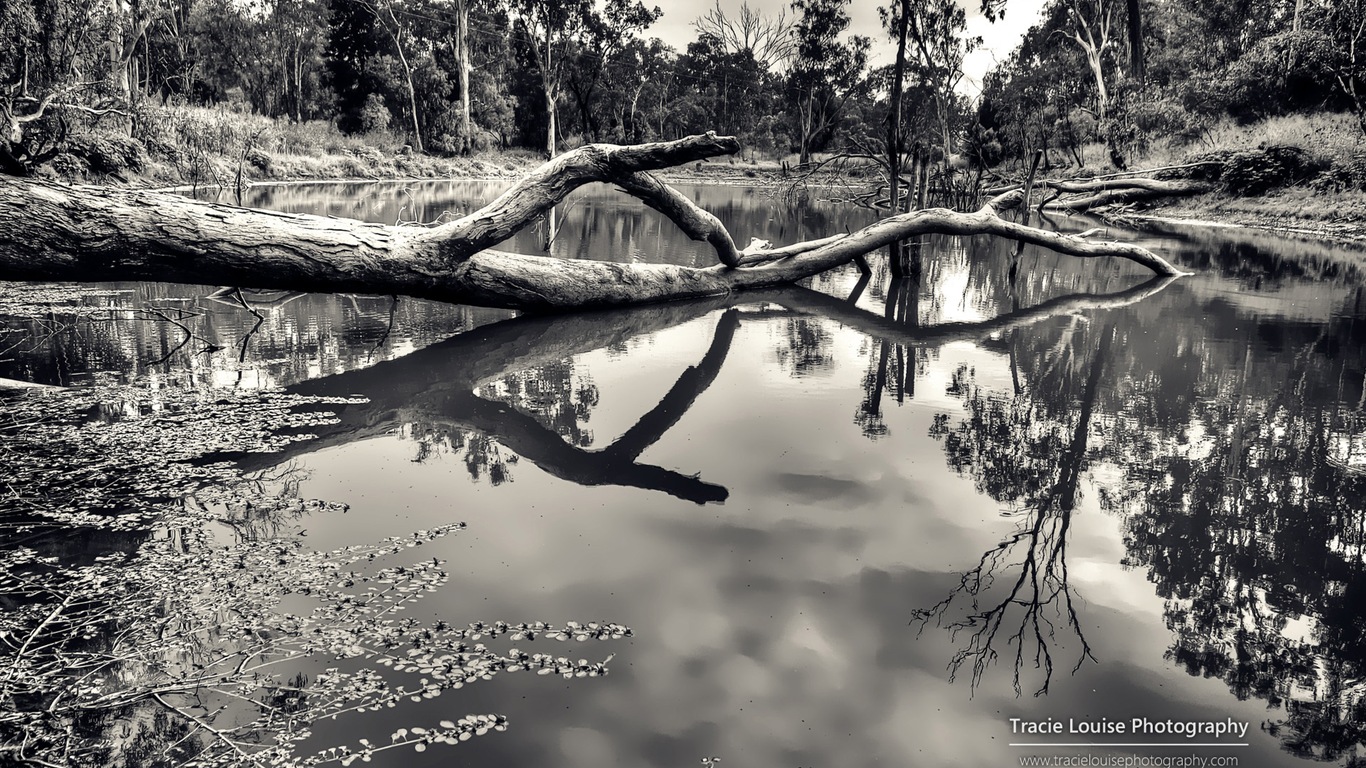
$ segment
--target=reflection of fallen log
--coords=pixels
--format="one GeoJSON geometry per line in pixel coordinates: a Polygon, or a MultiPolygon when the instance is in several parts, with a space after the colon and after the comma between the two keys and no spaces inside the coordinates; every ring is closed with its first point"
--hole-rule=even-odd
{"type": "Polygon", "coordinates": [[[1050,299],[1032,307],[1015,310],[985,321],[946,323],[925,326],[908,324],[861,309],[844,301],[810,289],[796,288],[764,296],[794,311],[826,317],[873,337],[912,347],[937,346],[959,340],[974,340],[1006,330],[1026,326],[1052,318],[1083,311],[1107,310],[1126,307],[1155,295],[1173,282],[1173,278],[1157,277],[1137,286],[1112,294],[1075,294],[1050,299]]]}
{"type": "Polygon", "coordinates": [[[323,448],[395,433],[404,423],[485,434],[555,477],[586,485],[619,485],[659,491],[698,503],[725,500],[727,489],[682,473],[639,463],[641,454],[674,427],[719,374],[739,323],[789,319],[797,314],[827,317],[873,336],[902,344],[927,346],[983,336],[1073,312],[1126,306],[1156,293],[1172,281],[1157,279],[1116,294],[1065,296],[979,323],[956,323],[913,327],[860,310],[846,301],[807,289],[770,290],[735,297],[556,316],[528,316],[482,326],[404,357],[363,369],[304,382],[289,388],[296,394],[331,397],[365,396],[368,403],[334,406],[339,422],[310,428],[318,437],[289,445],[281,454],[214,455],[210,460],[235,459],[244,470],[262,469],[323,448]],[[474,389],[516,373],[550,365],[571,357],[694,320],[724,308],[709,349],[697,365],[686,370],[655,407],[605,449],[589,450],[567,443],[560,434],[509,405],[478,396],[474,389]],[[758,303],[769,308],[739,312],[737,305],[758,303]]]}
{"type": "Polygon", "coordinates": [[[507,375],[534,368],[701,317],[718,306],[717,302],[696,302],[622,311],[596,312],[570,316],[521,318],[479,328],[405,357],[353,372],[304,382],[290,389],[296,393],[321,396],[366,395],[370,403],[337,407],[340,423],[311,429],[319,438],[291,445],[283,454],[248,454],[234,457],[245,470],[270,467],[298,454],[394,432],[403,423],[421,422],[425,427],[482,432],[550,474],[581,485],[617,485],[661,491],[697,503],[724,501],[728,494],[723,487],[675,471],[640,463],[637,458],[674,426],[718,375],[739,323],[739,313],[726,312],[718,324],[712,344],[698,365],[687,369],[656,406],[608,447],[594,451],[570,445],[556,432],[509,405],[478,396],[473,389],[507,375]]]}
{"type": "Polygon", "coordinates": [[[532,417],[506,404],[482,398],[469,391],[441,400],[439,413],[420,405],[425,426],[442,426],[453,429],[474,429],[496,438],[502,445],[556,477],[584,486],[615,485],[661,491],[697,503],[725,501],[729,492],[723,487],[664,468],[638,463],[639,456],[672,428],[714,380],[724,362],[739,321],[738,313],[731,309],[721,316],[711,347],[698,365],[687,369],[656,406],[608,447],[591,451],[571,445],[532,417]]]}
{"type": "Polygon", "coordinates": [[[782,285],[838,267],[894,242],[920,234],[983,234],[1020,240],[1079,257],[1116,257],[1131,260],[1163,275],[1181,274],[1176,267],[1145,249],[1125,244],[1091,242],[1002,220],[990,206],[971,214],[932,208],[886,218],[847,236],[823,238],[773,251],[757,245],[740,251],[720,220],[647,172],[740,150],[735,138],[707,135],[638,146],[588,145],[554,158],[483,209],[438,227],[387,226],[337,219],[234,208],[161,193],[79,187],[0,176],[0,279],[49,280],[149,280],[305,291],[405,295],[457,303],[521,309],[554,310],[672,301],[782,285]],[[622,264],[515,254],[489,250],[549,212],[573,190],[592,182],[612,183],[669,217],[690,238],[711,243],[721,264],[707,269],[642,263],[622,264]]]}

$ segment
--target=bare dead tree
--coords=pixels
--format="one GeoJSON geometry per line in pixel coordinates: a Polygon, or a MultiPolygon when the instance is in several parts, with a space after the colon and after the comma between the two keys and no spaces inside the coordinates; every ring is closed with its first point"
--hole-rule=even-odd
{"type": "Polygon", "coordinates": [[[791,21],[783,9],[770,16],[763,15],[743,1],[738,11],[727,12],[718,0],[715,6],[692,23],[699,34],[709,36],[720,42],[726,51],[732,53],[749,52],[760,66],[770,71],[778,71],[785,69],[796,52],[796,42],[791,21]]]}

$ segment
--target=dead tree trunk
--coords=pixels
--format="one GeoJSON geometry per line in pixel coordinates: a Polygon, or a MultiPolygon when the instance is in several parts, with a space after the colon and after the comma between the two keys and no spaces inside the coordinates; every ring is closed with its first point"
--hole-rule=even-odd
{"type": "MultiPolygon", "coordinates": [[[[1035,181],[1033,187],[1044,191],[1046,202],[1040,206],[1047,209],[1084,211],[1113,204],[1152,201],[1167,198],[1192,196],[1214,191],[1216,184],[1196,179],[1108,178],[1035,181]]],[[[1005,193],[1022,189],[1022,185],[1008,185],[985,190],[987,194],[999,194],[997,208],[1001,210],[1015,202],[1014,198],[1007,199],[1005,193]]]]}
{"type": "Polygon", "coordinates": [[[636,146],[587,145],[551,160],[487,206],[456,221],[434,228],[385,226],[348,220],[262,211],[198,202],[171,194],[71,186],[0,176],[0,279],[101,281],[134,279],[309,291],[395,294],[466,304],[542,311],[655,302],[716,295],[788,283],[837,267],[901,239],[920,234],[994,235],[1032,243],[1078,257],[1124,257],[1163,275],[1183,274],[1175,266],[1141,247],[1119,243],[1100,243],[1004,221],[990,204],[974,214],[931,208],[884,219],[856,232],[773,249],[760,240],[740,251],[720,221],[647,172],[740,150],[738,140],[711,134],[636,146]],[[722,264],[704,269],[655,264],[619,264],[516,254],[489,249],[530,224],[576,188],[592,182],[612,183],[669,217],[693,239],[711,242],[722,264]]]}

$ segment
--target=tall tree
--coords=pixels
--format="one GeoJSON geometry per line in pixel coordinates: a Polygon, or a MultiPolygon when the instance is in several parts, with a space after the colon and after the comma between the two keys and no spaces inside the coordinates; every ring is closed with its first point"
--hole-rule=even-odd
{"type": "Polygon", "coordinates": [[[840,38],[851,22],[847,10],[850,0],[793,0],[792,7],[799,15],[795,30],[797,51],[789,78],[792,102],[798,117],[800,163],[809,162],[814,149],[825,142],[838,123],[850,99],[862,90],[870,40],[863,36],[851,36],[847,42],[840,38]]]}
{"type": "Polygon", "coordinates": [[[1083,52],[1088,66],[1093,77],[1096,90],[1096,113],[1101,120],[1108,116],[1111,98],[1105,70],[1106,53],[1114,43],[1114,0],[1068,0],[1068,10],[1071,23],[1070,35],[1083,52]]]}
{"type": "Polygon", "coordinates": [[[521,29],[527,39],[534,64],[539,73],[546,113],[546,154],[552,158],[557,152],[557,108],[571,47],[579,35],[592,8],[591,0],[512,0],[512,8],[521,29]]]}
{"type": "Polygon", "coordinates": [[[1330,0],[1323,5],[1318,23],[1333,50],[1332,63],[1333,75],[1342,92],[1350,101],[1356,113],[1361,130],[1366,135],[1366,0],[1330,0]]]}
{"type": "Polygon", "coordinates": [[[966,13],[952,0],[926,0],[908,5],[907,30],[911,41],[919,74],[932,87],[940,129],[940,139],[946,165],[953,152],[952,139],[954,113],[957,102],[956,90],[964,75],[963,64],[967,55],[981,43],[982,38],[966,35],[966,13]]]}
{"type": "Polygon", "coordinates": [[[886,148],[888,160],[889,206],[891,212],[895,213],[903,210],[900,200],[899,184],[902,159],[902,103],[904,91],[910,9],[910,0],[898,0],[889,8],[880,9],[883,22],[898,45],[889,91],[889,108],[887,122],[886,148]]]}
{"type": "Polygon", "coordinates": [[[1130,76],[1136,84],[1142,85],[1146,78],[1146,73],[1143,31],[1143,16],[1141,0],[1126,0],[1126,26],[1129,46],[1130,76]]]}
{"type": "Polygon", "coordinates": [[[414,37],[411,28],[411,21],[407,18],[400,19],[400,0],[360,0],[361,4],[373,15],[376,22],[390,40],[403,70],[411,117],[415,150],[420,153],[425,151],[424,146],[412,58],[415,52],[411,49],[414,37]]]}
{"type": "Polygon", "coordinates": [[[584,130],[593,141],[601,140],[600,127],[594,104],[606,72],[614,66],[616,58],[634,41],[638,41],[638,35],[663,15],[659,7],[648,8],[639,0],[607,0],[602,12],[589,8],[585,14],[583,32],[574,48],[573,64],[568,73],[567,84],[578,106],[584,130]]]}

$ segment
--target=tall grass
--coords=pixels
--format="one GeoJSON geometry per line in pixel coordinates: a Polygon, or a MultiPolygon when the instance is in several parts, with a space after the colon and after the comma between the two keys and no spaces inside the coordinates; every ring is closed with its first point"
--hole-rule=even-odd
{"type": "Polygon", "coordinates": [[[1177,164],[1195,154],[1215,150],[1243,150],[1276,145],[1296,146],[1306,151],[1312,158],[1329,163],[1348,163],[1355,154],[1366,151],[1366,142],[1355,118],[1349,114],[1318,113],[1310,115],[1299,114],[1274,117],[1248,125],[1240,125],[1230,119],[1224,119],[1204,131],[1200,139],[1194,142],[1156,141],[1135,159],[1133,166],[1139,168],[1177,164]]]}
{"type": "Polygon", "coordinates": [[[486,152],[467,158],[443,158],[414,154],[407,147],[404,135],[383,129],[350,136],[328,121],[289,122],[252,113],[243,105],[227,103],[209,107],[144,104],[136,109],[127,124],[114,126],[106,121],[83,126],[74,133],[68,151],[51,165],[60,176],[100,180],[110,176],[125,180],[198,186],[217,185],[232,186],[239,181],[364,178],[440,178],[518,174],[541,162],[534,154],[486,152]]]}

